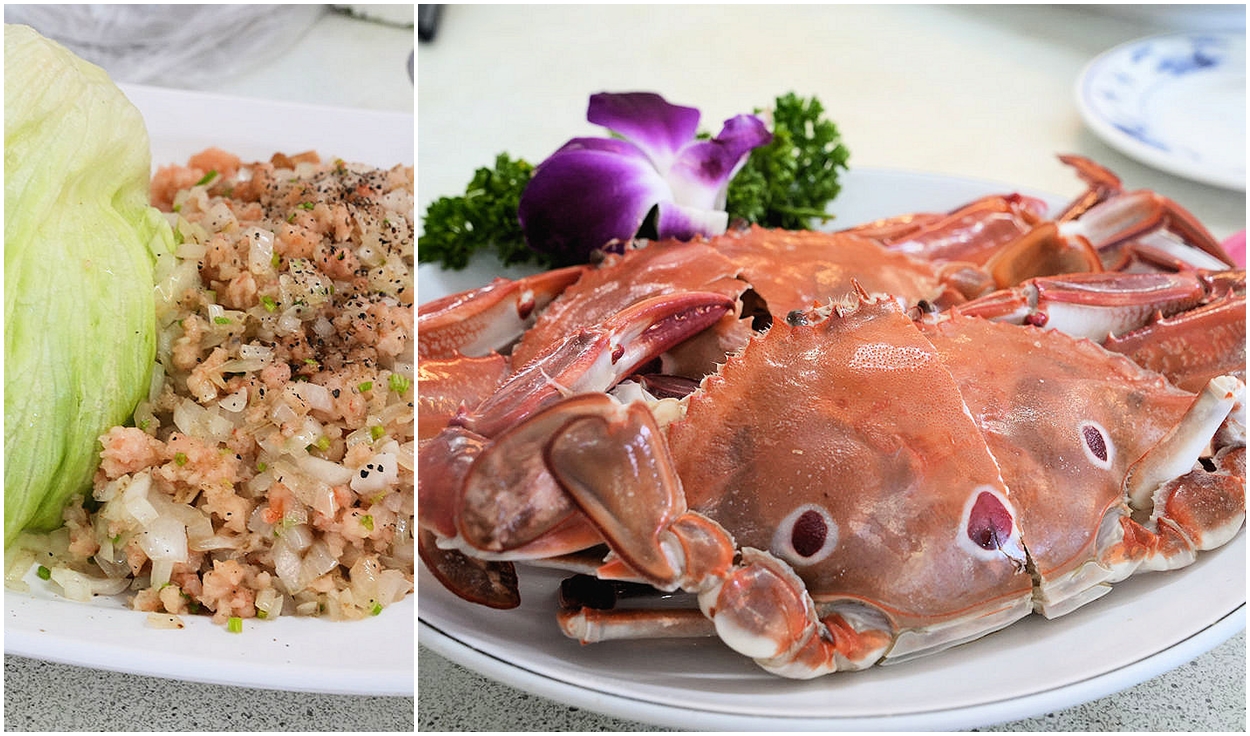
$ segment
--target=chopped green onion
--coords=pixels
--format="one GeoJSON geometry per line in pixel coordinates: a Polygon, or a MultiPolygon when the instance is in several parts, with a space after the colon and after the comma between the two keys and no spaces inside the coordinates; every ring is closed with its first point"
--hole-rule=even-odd
{"type": "Polygon", "coordinates": [[[260,301],[265,310],[271,313],[275,312],[277,308],[277,304],[273,297],[265,295],[260,298],[260,301]]]}
{"type": "Polygon", "coordinates": [[[217,177],[218,173],[216,170],[209,170],[200,180],[196,182],[195,186],[201,186],[207,184],[217,177]]]}
{"type": "Polygon", "coordinates": [[[371,391],[373,387],[372,381],[366,381],[360,383],[357,387],[359,392],[363,393],[371,391]]]}
{"type": "Polygon", "coordinates": [[[371,615],[377,616],[382,612],[383,606],[375,601],[371,609],[371,615]]]}
{"type": "Polygon", "coordinates": [[[328,450],[332,442],[328,436],[322,435],[314,442],[312,446],[323,451],[328,450]]]}
{"type": "Polygon", "coordinates": [[[280,266],[281,260],[281,256],[276,252],[274,252],[271,257],[271,266],[276,269],[280,266]]]}
{"type": "Polygon", "coordinates": [[[222,325],[231,324],[231,319],[227,317],[223,316],[218,316],[213,318],[216,324],[222,325]]]}
{"type": "Polygon", "coordinates": [[[392,373],[389,377],[389,386],[391,390],[397,393],[402,394],[406,392],[410,386],[410,380],[401,375],[392,373]]]}
{"type": "Polygon", "coordinates": [[[373,531],[374,527],[374,520],[372,515],[365,514],[360,517],[360,522],[363,527],[369,531],[373,531]]]}
{"type": "Polygon", "coordinates": [[[50,580],[51,576],[51,572],[50,569],[43,565],[39,565],[36,572],[38,577],[43,580],[50,580]]]}
{"type": "Polygon", "coordinates": [[[258,461],[256,467],[257,472],[263,473],[268,468],[267,463],[262,461],[258,461]]]}
{"type": "Polygon", "coordinates": [[[242,618],[237,616],[232,616],[228,619],[227,626],[227,630],[231,633],[241,633],[243,629],[243,625],[242,618]]]}
{"type": "Polygon", "coordinates": [[[298,204],[298,207],[303,210],[308,211],[312,211],[315,207],[315,203],[310,201],[298,204]]]}
{"type": "Polygon", "coordinates": [[[292,213],[291,212],[285,220],[289,223],[294,223],[295,219],[296,219],[297,213],[293,212],[292,213]]]}
{"type": "Polygon", "coordinates": [[[268,613],[261,609],[256,609],[256,618],[263,620],[268,619],[268,613]]]}
{"type": "Polygon", "coordinates": [[[375,441],[385,435],[386,431],[384,426],[380,425],[374,425],[370,427],[370,435],[372,440],[375,441]]]}
{"type": "Polygon", "coordinates": [[[181,466],[185,465],[188,461],[188,457],[185,453],[181,452],[177,452],[174,457],[174,461],[176,465],[181,466]]]}

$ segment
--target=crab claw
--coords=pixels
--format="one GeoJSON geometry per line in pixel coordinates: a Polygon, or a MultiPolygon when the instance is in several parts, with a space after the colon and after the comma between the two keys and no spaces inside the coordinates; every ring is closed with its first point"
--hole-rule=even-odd
{"type": "Polygon", "coordinates": [[[936,218],[878,221],[849,231],[880,239],[889,249],[930,261],[963,261],[980,265],[985,263],[994,252],[1028,232],[1043,219],[1047,206],[1043,200],[1017,193],[983,197],[968,203],[941,217],[936,218]],[[909,231],[904,226],[913,223],[918,225],[909,231]]]}
{"type": "Polygon", "coordinates": [[[1157,314],[1172,315],[1200,304],[1208,295],[1209,287],[1201,274],[1190,272],[1169,274],[1161,273],[1120,274],[1103,272],[1032,279],[1014,288],[1001,290],[953,308],[954,313],[1016,324],[1028,324],[1057,330],[1076,337],[1085,337],[1101,343],[1110,335],[1118,335],[1147,324],[1157,314]]]}
{"type": "MultiPolygon", "coordinates": [[[[769,553],[747,547],[736,564],[733,538],[716,522],[687,508],[680,482],[651,413],[638,403],[623,406],[608,396],[583,396],[565,402],[560,408],[572,416],[548,445],[545,459],[553,474],[604,537],[617,559],[602,566],[597,577],[630,576],[662,590],[683,590],[698,594],[699,607],[723,642],[770,671],[790,677],[809,678],[837,670],[866,667],[878,661],[894,640],[887,628],[867,628],[863,633],[836,613],[830,617],[833,628],[821,620],[802,580],[783,562],[769,553]]],[[[562,611],[559,620],[566,634],[586,642],[616,638],[703,635],[708,627],[688,612],[593,611],[580,608],[562,611]]]]}
{"type": "Polygon", "coordinates": [[[498,609],[510,609],[519,605],[520,599],[515,569],[511,562],[489,561],[468,556],[456,550],[441,549],[437,546],[434,533],[421,528],[418,543],[419,553],[428,570],[447,588],[465,600],[498,609]]]}
{"type": "Polygon", "coordinates": [[[1124,270],[1134,258],[1167,270],[1232,269],[1237,265],[1207,228],[1174,201],[1152,191],[1140,190],[1112,196],[1089,209],[1079,219],[1064,222],[1059,227],[1061,234],[1070,239],[1084,240],[1100,252],[1104,265],[1110,270],[1124,270]]]}
{"type": "Polygon", "coordinates": [[[708,292],[691,292],[650,298],[632,305],[594,327],[582,329],[560,342],[550,346],[526,365],[517,367],[514,374],[470,416],[452,420],[486,436],[493,436],[563,397],[586,392],[603,392],[661,353],[710,327],[734,308],[734,300],[726,296],[708,292]]]}
{"type": "Polygon", "coordinates": [[[419,307],[417,328],[420,335],[418,349],[420,358],[478,357],[502,349],[516,340],[532,322],[533,316],[579,278],[590,267],[574,266],[555,270],[516,280],[497,278],[489,285],[434,300],[419,307]]]}
{"type": "Polygon", "coordinates": [[[542,463],[542,447],[566,420],[559,407],[543,412],[566,397],[584,394],[598,396],[660,353],[709,327],[732,309],[735,301],[723,295],[696,292],[643,300],[593,328],[584,329],[553,346],[511,376],[493,395],[473,409],[459,412],[442,432],[423,443],[418,452],[418,483],[422,526],[437,533],[439,548],[461,548],[511,558],[544,557],[576,551],[599,541],[542,463]]]}
{"type": "Polygon", "coordinates": [[[1169,317],[1158,317],[1145,326],[1127,333],[1108,337],[1103,346],[1108,350],[1125,355],[1142,367],[1161,373],[1173,384],[1184,390],[1198,392],[1211,377],[1222,375],[1238,375],[1244,380],[1246,364],[1245,338],[1247,328],[1245,295],[1226,294],[1197,308],[1169,317]]]}

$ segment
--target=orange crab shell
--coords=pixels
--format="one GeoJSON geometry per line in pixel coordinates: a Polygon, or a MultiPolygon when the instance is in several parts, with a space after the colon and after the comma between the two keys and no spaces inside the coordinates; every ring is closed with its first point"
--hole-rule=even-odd
{"type": "Polygon", "coordinates": [[[714,519],[730,530],[739,546],[766,549],[787,561],[804,581],[815,602],[860,601],[887,613],[895,631],[918,630],[967,618],[994,629],[1029,613],[1032,590],[1013,499],[937,352],[894,302],[867,302],[851,314],[804,325],[779,321],[690,397],[685,417],[668,428],[668,439],[690,508],[714,519]]]}

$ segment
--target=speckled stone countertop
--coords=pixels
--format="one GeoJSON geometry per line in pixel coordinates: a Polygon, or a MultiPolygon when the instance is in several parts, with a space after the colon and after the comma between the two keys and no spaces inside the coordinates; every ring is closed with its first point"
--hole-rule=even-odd
{"type": "Polygon", "coordinates": [[[170,731],[397,732],[413,731],[414,698],[408,697],[370,697],[300,693],[183,682],[168,679],[102,671],[6,655],[4,670],[4,727],[6,731],[170,731]]]}
{"type": "MultiPolygon", "coordinates": [[[[981,727],[977,731],[1054,732],[1087,731],[1188,731],[1245,732],[1247,724],[1245,631],[1223,644],[1172,671],[1115,694],[1060,711],[1026,719],[981,727]]],[[[418,731],[639,731],[662,730],[653,725],[601,715],[499,684],[462,667],[420,646],[418,654],[418,731]]]]}

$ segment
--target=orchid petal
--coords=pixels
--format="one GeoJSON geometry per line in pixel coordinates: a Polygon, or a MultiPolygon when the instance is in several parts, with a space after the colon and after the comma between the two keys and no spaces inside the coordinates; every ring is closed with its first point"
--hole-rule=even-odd
{"type": "Polygon", "coordinates": [[[694,139],[698,131],[700,113],[698,109],[670,104],[659,94],[641,92],[637,93],[600,93],[591,96],[586,117],[589,122],[603,126],[633,142],[649,156],[657,169],[662,172],[666,171],[682,147],[694,139]]]}
{"type": "MultiPolygon", "coordinates": [[[[638,159],[642,164],[650,165],[650,159],[644,151],[629,141],[615,138],[587,137],[570,139],[555,152],[549,158],[572,151],[594,151],[638,159]]],[[[546,164],[545,160],[542,165],[546,164]]]]}
{"type": "Polygon", "coordinates": [[[707,209],[724,209],[729,182],[745,162],[751,150],[770,141],[772,137],[760,119],[750,115],[741,115],[726,121],[720,135],[711,140],[694,142],[684,148],[665,176],[673,189],[675,201],[681,204],[707,209]]]}
{"type": "Polygon", "coordinates": [[[651,210],[658,202],[672,200],[672,190],[646,158],[627,142],[618,141],[609,145],[586,142],[600,139],[575,139],[538,166],[520,199],[518,216],[524,236],[530,247],[550,255],[556,264],[585,263],[591,252],[615,240],[627,241],[633,238],[651,210]]]}
{"type": "Polygon", "coordinates": [[[671,238],[689,240],[700,235],[709,236],[722,234],[726,231],[728,223],[728,213],[722,209],[707,209],[679,204],[669,201],[661,201],[658,205],[656,225],[657,235],[660,239],[671,238]]]}

